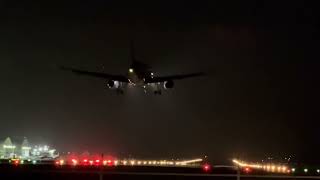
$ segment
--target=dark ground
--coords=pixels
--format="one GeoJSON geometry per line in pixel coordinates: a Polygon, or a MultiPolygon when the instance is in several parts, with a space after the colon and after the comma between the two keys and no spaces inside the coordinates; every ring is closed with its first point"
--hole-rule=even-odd
{"type": "MultiPolygon", "coordinates": [[[[4,164],[0,164],[0,180],[5,179],[30,179],[34,180],[47,179],[53,179],[70,180],[68,179],[87,180],[126,179],[204,179],[227,180],[237,180],[236,171],[230,169],[216,168],[212,168],[209,172],[205,172],[202,168],[185,168],[163,167],[134,167],[130,166],[104,167],[87,166],[83,167],[64,166],[46,165],[17,165],[19,166],[4,164]]],[[[253,171],[249,174],[241,172],[242,175],[241,180],[266,179],[266,180],[277,179],[298,179],[293,175],[307,175],[305,174],[286,174],[279,177],[265,177],[271,175],[253,171]],[[261,177],[249,177],[256,175],[261,177]]],[[[308,174],[310,179],[314,174],[308,174]]],[[[315,177],[320,179],[320,175],[315,177]]],[[[299,177],[299,179],[308,179],[299,177]]]]}

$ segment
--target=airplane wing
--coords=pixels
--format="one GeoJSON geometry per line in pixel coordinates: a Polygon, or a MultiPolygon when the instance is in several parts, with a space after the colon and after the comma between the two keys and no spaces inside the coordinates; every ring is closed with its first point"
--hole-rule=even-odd
{"type": "Polygon", "coordinates": [[[82,75],[90,76],[104,79],[108,79],[116,81],[124,82],[128,83],[129,82],[127,78],[127,77],[120,75],[115,75],[104,73],[97,72],[93,72],[81,70],[76,69],[67,67],[59,67],[63,70],[67,70],[77,74],[82,75]]]}
{"type": "Polygon", "coordinates": [[[198,73],[182,74],[176,75],[164,76],[160,77],[162,76],[150,78],[146,80],[146,83],[152,83],[163,82],[171,80],[178,80],[194,77],[200,76],[204,76],[205,74],[206,73],[198,72],[198,73]]]}

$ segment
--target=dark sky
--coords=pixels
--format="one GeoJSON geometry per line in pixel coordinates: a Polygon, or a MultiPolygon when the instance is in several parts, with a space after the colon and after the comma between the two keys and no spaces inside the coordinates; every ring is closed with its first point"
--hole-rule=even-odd
{"type": "Polygon", "coordinates": [[[218,163],[237,156],[250,159],[261,159],[268,155],[279,156],[293,155],[298,159],[309,162],[320,159],[319,112],[319,22],[316,5],[302,1],[282,2],[258,1],[234,2],[194,1],[193,3],[182,1],[169,2],[164,1],[138,2],[93,0],[84,2],[80,1],[69,1],[65,4],[54,1],[39,2],[4,0],[0,2],[0,69],[1,89],[0,98],[1,120],[0,135],[3,139],[8,136],[22,140],[25,135],[32,142],[42,143],[47,142],[61,151],[74,151],[109,152],[120,156],[130,154],[137,157],[194,157],[206,155],[218,163]],[[197,71],[204,71],[208,73],[207,77],[176,82],[176,88],[166,92],[161,96],[144,95],[142,91],[130,89],[123,97],[107,89],[103,80],[79,76],[58,69],[56,65],[64,65],[90,70],[124,74],[129,66],[129,39],[134,39],[137,58],[151,65],[157,75],[164,75],[197,71]]]}

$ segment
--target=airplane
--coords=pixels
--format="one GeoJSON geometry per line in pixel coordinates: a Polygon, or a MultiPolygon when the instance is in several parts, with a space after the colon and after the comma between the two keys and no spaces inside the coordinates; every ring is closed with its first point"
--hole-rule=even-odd
{"type": "Polygon", "coordinates": [[[191,73],[185,74],[180,74],[165,76],[157,76],[151,71],[151,67],[149,65],[137,60],[134,55],[131,46],[131,59],[132,63],[127,72],[126,75],[119,75],[111,74],[100,72],[96,72],[88,71],[67,67],[60,67],[61,69],[70,71],[79,75],[83,75],[90,76],[107,80],[106,86],[111,89],[115,89],[119,95],[124,93],[124,89],[127,85],[137,87],[142,87],[145,93],[147,92],[147,89],[152,89],[155,95],[162,95],[161,86],[165,89],[170,89],[174,87],[174,81],[188,78],[202,76],[206,74],[202,72],[191,73]]]}

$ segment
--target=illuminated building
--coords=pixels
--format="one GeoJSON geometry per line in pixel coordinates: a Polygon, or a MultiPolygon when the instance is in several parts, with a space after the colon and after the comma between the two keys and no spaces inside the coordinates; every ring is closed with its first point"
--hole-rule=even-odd
{"type": "Polygon", "coordinates": [[[46,145],[42,146],[35,146],[33,149],[30,145],[27,139],[25,137],[20,147],[13,144],[10,138],[11,137],[7,137],[4,142],[0,144],[0,159],[9,159],[16,158],[28,160],[30,159],[34,160],[45,159],[53,159],[59,156],[54,152],[57,150],[53,149],[49,148],[50,147],[46,145]]]}
{"type": "Polygon", "coordinates": [[[38,157],[42,159],[52,159],[58,156],[58,155],[55,154],[56,149],[50,149],[50,147],[46,145],[42,146],[36,146],[32,149],[31,154],[34,157],[38,157]]]}
{"type": "Polygon", "coordinates": [[[28,158],[30,157],[30,153],[31,147],[30,148],[29,143],[27,139],[25,137],[24,139],[21,146],[21,157],[28,158]]]}
{"type": "Polygon", "coordinates": [[[4,159],[10,158],[14,158],[15,156],[15,150],[16,146],[12,144],[12,142],[10,138],[8,136],[3,143],[1,147],[2,149],[1,154],[1,158],[6,158],[4,159]]]}

